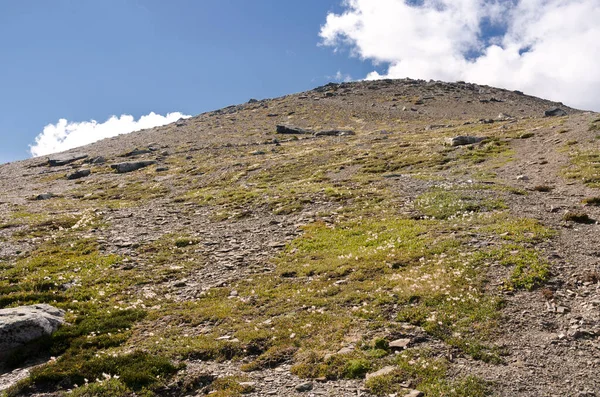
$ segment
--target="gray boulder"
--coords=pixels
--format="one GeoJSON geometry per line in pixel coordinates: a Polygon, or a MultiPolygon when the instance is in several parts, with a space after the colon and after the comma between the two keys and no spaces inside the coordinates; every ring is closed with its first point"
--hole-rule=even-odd
{"type": "Polygon", "coordinates": [[[459,146],[473,144],[481,142],[486,139],[482,137],[466,136],[458,136],[449,139],[449,142],[451,146],[459,146]]]}
{"type": "Polygon", "coordinates": [[[312,134],[315,133],[311,130],[293,126],[289,125],[277,125],[276,128],[276,132],[279,134],[312,134]]]}
{"type": "Polygon", "coordinates": [[[88,169],[81,169],[67,175],[67,179],[70,180],[78,179],[89,176],[91,173],[92,172],[88,169]]]}
{"type": "Polygon", "coordinates": [[[551,108],[553,109],[546,110],[544,114],[546,118],[547,117],[559,117],[566,116],[567,114],[563,109],[559,108],[551,108]]]}
{"type": "Polygon", "coordinates": [[[326,130],[322,131],[319,131],[314,134],[316,136],[344,136],[355,135],[354,131],[348,130],[326,130]]]}
{"type": "Polygon", "coordinates": [[[41,201],[42,200],[48,200],[53,198],[57,196],[56,195],[52,193],[41,193],[43,194],[39,194],[33,197],[33,200],[41,201]]]}
{"type": "Polygon", "coordinates": [[[279,134],[297,134],[302,135],[325,136],[344,136],[355,135],[354,131],[348,130],[336,130],[338,129],[316,131],[309,129],[302,128],[289,125],[276,125],[276,132],[279,134]]]}
{"type": "Polygon", "coordinates": [[[127,162],[119,163],[111,165],[111,168],[116,170],[117,173],[125,173],[134,171],[157,163],[153,160],[146,160],[148,161],[127,162]]]}
{"type": "Polygon", "coordinates": [[[54,157],[52,157],[48,158],[48,165],[51,166],[61,166],[69,164],[78,160],[87,158],[89,156],[86,154],[72,154],[70,155],[61,155],[54,157]]]}
{"type": "Polygon", "coordinates": [[[0,309],[0,359],[3,353],[7,353],[45,335],[50,335],[55,332],[64,321],[64,316],[65,312],[47,304],[36,304],[38,305],[24,306],[14,308],[0,309]]]}

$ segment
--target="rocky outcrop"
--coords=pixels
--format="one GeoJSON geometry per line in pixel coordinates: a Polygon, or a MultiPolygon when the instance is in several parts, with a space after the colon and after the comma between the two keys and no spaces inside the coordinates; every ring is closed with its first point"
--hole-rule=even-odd
{"type": "Polygon", "coordinates": [[[316,131],[309,129],[302,128],[289,125],[276,125],[276,132],[279,134],[292,134],[303,135],[326,136],[344,136],[355,135],[354,131],[348,130],[340,130],[336,129],[316,131]]]}
{"type": "Polygon", "coordinates": [[[91,174],[91,170],[87,169],[81,169],[67,175],[67,179],[70,180],[78,179],[89,176],[91,174]]]}
{"type": "Polygon", "coordinates": [[[344,136],[355,135],[354,131],[348,130],[326,130],[322,131],[319,131],[314,133],[315,136],[344,136]]]}
{"type": "Polygon", "coordinates": [[[111,168],[116,170],[117,173],[125,173],[134,171],[157,163],[153,160],[146,160],[148,161],[127,162],[119,163],[111,165],[111,168]]]}
{"type": "Polygon", "coordinates": [[[0,309],[0,360],[4,354],[6,354],[11,351],[45,335],[50,335],[55,332],[64,321],[64,311],[46,304],[36,304],[38,305],[24,306],[14,308],[0,309]]]}
{"type": "Polygon", "coordinates": [[[466,136],[458,136],[449,139],[449,142],[451,146],[460,146],[472,144],[481,142],[486,139],[482,137],[466,136]]]}
{"type": "Polygon", "coordinates": [[[566,116],[567,114],[567,112],[560,108],[551,108],[553,109],[546,110],[544,114],[546,118],[547,117],[559,117],[566,116]]]}
{"type": "Polygon", "coordinates": [[[314,132],[311,130],[293,126],[289,125],[277,125],[276,128],[276,132],[279,134],[303,134],[312,135],[314,132]]]}
{"type": "Polygon", "coordinates": [[[69,164],[75,162],[75,161],[87,158],[89,156],[86,154],[72,154],[70,155],[62,155],[48,158],[48,165],[52,167],[53,166],[61,166],[69,164]]]}

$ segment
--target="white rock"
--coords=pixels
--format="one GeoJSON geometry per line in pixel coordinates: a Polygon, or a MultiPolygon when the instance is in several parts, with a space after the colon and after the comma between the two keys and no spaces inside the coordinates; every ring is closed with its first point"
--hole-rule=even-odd
{"type": "Polygon", "coordinates": [[[3,309],[0,310],[0,356],[4,353],[24,345],[40,337],[53,334],[64,321],[64,311],[46,304],[36,304],[38,305],[25,306],[3,309]]]}
{"type": "Polygon", "coordinates": [[[367,374],[366,376],[366,380],[377,377],[387,375],[395,371],[396,367],[391,366],[387,366],[375,372],[367,374]]]}
{"type": "Polygon", "coordinates": [[[403,339],[398,339],[393,341],[389,343],[389,347],[392,348],[401,349],[405,349],[410,344],[411,340],[412,339],[405,338],[403,339]]]}

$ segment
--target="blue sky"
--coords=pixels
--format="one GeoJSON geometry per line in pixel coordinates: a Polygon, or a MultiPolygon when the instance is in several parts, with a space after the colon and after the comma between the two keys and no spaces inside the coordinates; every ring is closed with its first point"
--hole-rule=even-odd
{"type": "Polygon", "coordinates": [[[452,81],[462,80],[517,90],[585,109],[600,111],[600,0],[117,0],[0,0],[0,163],[63,150],[104,137],[169,122],[183,115],[192,115],[257,98],[267,98],[307,90],[333,80],[339,71],[343,78],[416,78],[452,81]]]}
{"type": "Polygon", "coordinates": [[[57,122],[61,118],[76,121],[96,120],[102,122],[112,115],[130,114],[137,118],[152,111],[162,114],[177,111],[191,115],[256,98],[272,97],[309,89],[327,82],[338,70],[357,76],[365,76],[372,68],[369,64],[320,46],[318,34],[328,12],[339,10],[339,1],[325,0],[284,1],[278,0],[177,0],[173,1],[153,0],[21,0],[17,1],[0,1],[0,110],[0,163],[29,157],[28,147],[47,124],[57,122]]]}

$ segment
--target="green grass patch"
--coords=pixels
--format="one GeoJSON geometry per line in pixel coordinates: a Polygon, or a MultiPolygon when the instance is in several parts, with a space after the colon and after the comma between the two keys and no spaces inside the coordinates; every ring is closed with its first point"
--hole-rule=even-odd
{"type": "Polygon", "coordinates": [[[579,151],[571,154],[571,165],[564,170],[564,174],[567,178],[579,180],[586,185],[593,188],[600,188],[600,151],[596,150],[589,150],[587,151],[579,151]]]}
{"type": "Polygon", "coordinates": [[[584,199],[583,198],[582,202],[584,205],[589,206],[600,206],[600,197],[588,197],[584,199]]]}
{"type": "Polygon", "coordinates": [[[510,244],[501,248],[488,251],[481,252],[477,254],[477,259],[482,262],[495,262],[512,269],[510,276],[505,282],[505,287],[509,289],[520,289],[531,290],[543,286],[550,276],[550,266],[548,261],[542,257],[540,253],[533,249],[526,249],[520,245],[510,244]]]}
{"type": "Polygon", "coordinates": [[[419,195],[415,201],[415,208],[426,216],[436,219],[445,219],[466,213],[475,212],[481,212],[507,208],[506,206],[500,199],[481,198],[470,196],[465,193],[449,191],[438,190],[419,195]]]}

